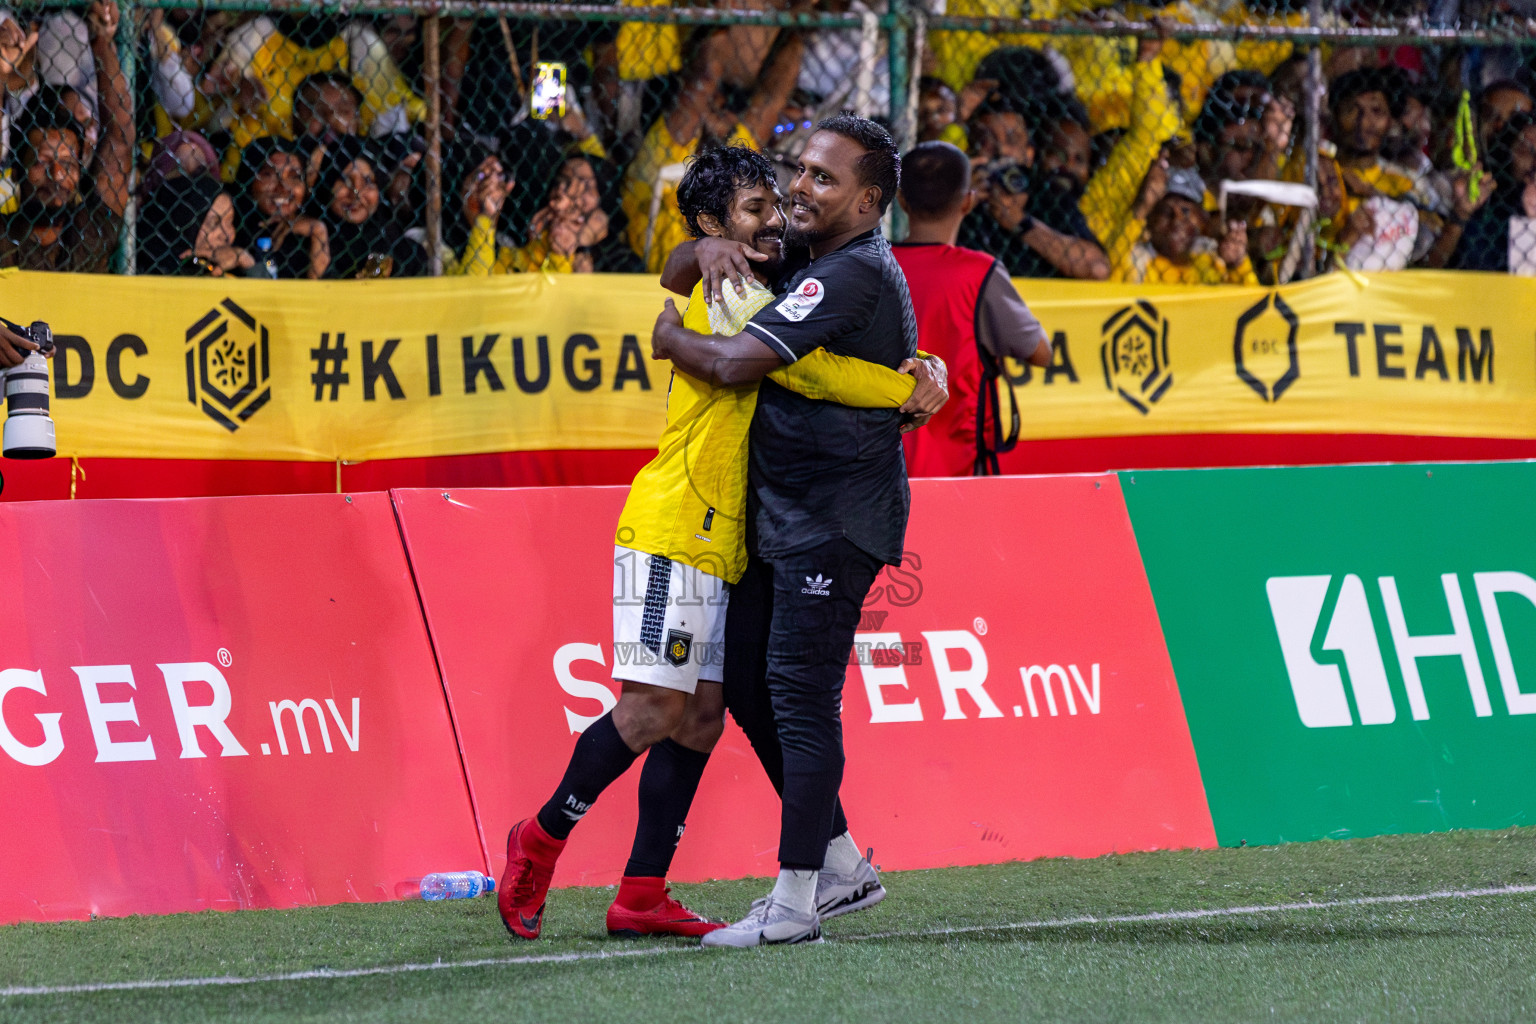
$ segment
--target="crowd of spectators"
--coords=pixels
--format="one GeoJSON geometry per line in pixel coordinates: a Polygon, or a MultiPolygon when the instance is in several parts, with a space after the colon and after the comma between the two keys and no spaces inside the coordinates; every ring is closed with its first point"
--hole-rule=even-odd
{"type": "MultiPolygon", "coordinates": [[[[139,274],[250,274],[309,279],[420,275],[437,263],[448,274],[657,270],[687,233],[673,195],[681,164],[702,147],[738,143],[763,150],[788,174],[816,119],[846,108],[888,114],[891,88],[883,34],[864,28],[820,29],[488,18],[443,20],[440,98],[443,122],[441,249],[428,252],[422,33],[418,19],[143,9],[125,26],[114,2],[87,7],[0,13],[0,217],[0,266],[104,273],[125,250],[139,274]],[[562,62],[568,73],[565,107],[547,119],[530,116],[529,93],[538,62],[562,62]],[[131,82],[117,55],[128,40],[140,54],[131,82]]],[[[1124,18],[1155,26],[1145,37],[930,32],[918,69],[916,141],[949,140],[971,156],[975,197],[959,243],[995,254],[1014,276],[1175,283],[1279,283],[1322,269],[1462,268],[1536,274],[1536,48],[1326,46],[1321,53],[1324,85],[1315,192],[1305,190],[1308,53],[1281,39],[1177,39],[1179,24],[1306,26],[1305,0],[948,0],[949,15],[1124,18]]],[[[1455,18],[1492,0],[1327,3],[1330,28],[1379,17],[1455,18]]],[[[729,6],[866,15],[881,8],[870,0],[734,0],[729,6]]],[[[670,0],[619,0],[623,6],[666,6],[670,0]]]]}

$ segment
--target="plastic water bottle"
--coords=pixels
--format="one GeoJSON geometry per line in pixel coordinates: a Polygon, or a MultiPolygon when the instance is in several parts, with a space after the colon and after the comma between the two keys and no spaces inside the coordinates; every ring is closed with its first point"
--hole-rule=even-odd
{"type": "Polygon", "coordinates": [[[420,895],[423,900],[437,900],[471,898],[494,891],[495,881],[479,871],[465,871],[433,873],[423,877],[420,883],[420,895]]]}
{"type": "Polygon", "coordinates": [[[247,276],[274,280],[279,278],[278,271],[271,253],[272,241],[271,237],[261,237],[256,240],[257,255],[255,263],[249,271],[247,276]]]}

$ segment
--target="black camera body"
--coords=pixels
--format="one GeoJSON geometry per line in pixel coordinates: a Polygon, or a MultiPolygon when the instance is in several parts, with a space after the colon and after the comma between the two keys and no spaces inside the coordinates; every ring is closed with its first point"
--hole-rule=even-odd
{"type": "Polygon", "coordinates": [[[12,332],[37,345],[39,354],[46,356],[51,355],[55,348],[53,336],[50,325],[43,321],[34,321],[30,327],[23,327],[0,316],[0,322],[12,332]]]}
{"type": "Polygon", "coordinates": [[[1012,160],[1008,160],[993,168],[990,174],[991,182],[1001,190],[1013,195],[1028,193],[1034,191],[1035,177],[1033,171],[1012,160]]]}

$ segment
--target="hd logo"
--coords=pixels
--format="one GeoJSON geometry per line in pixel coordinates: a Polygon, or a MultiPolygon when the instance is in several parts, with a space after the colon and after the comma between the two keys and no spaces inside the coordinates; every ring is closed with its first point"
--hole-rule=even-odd
{"type": "MultiPolygon", "coordinates": [[[[1299,717],[1308,729],[1356,724],[1350,700],[1362,726],[1394,723],[1398,713],[1364,583],[1359,575],[1346,574],[1336,588],[1332,575],[1273,577],[1266,581],[1267,597],[1299,717]],[[1322,624],[1327,623],[1318,650],[1340,654],[1344,672],[1334,661],[1320,662],[1314,656],[1314,640],[1322,624]]],[[[1419,670],[1420,658],[1455,656],[1461,661],[1475,714],[1480,718],[1492,715],[1492,707],[1461,585],[1455,572],[1439,577],[1453,632],[1438,635],[1410,634],[1394,576],[1377,578],[1391,642],[1413,720],[1431,718],[1419,670]]],[[[1536,579],[1521,572],[1472,573],[1473,584],[1493,654],[1507,712],[1511,715],[1536,714],[1536,692],[1522,692],[1497,600],[1499,594],[1519,595],[1536,607],[1536,579]]],[[[1527,677],[1536,682],[1536,667],[1527,665],[1527,677]]]]}
{"type": "Polygon", "coordinates": [[[268,329],[227,297],[187,329],[185,360],[188,400],[228,431],[233,432],[267,403],[271,396],[268,329]]]}

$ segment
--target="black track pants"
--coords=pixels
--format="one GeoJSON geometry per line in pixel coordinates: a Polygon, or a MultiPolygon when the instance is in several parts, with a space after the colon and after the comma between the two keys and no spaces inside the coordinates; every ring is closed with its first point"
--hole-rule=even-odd
{"type": "Polygon", "coordinates": [[[752,744],[782,800],[780,860],[785,867],[820,869],[830,837],[848,830],[838,797],[844,762],[840,716],[842,690],[864,601],[882,563],[846,540],[841,540],[768,562],[753,556],[741,581],[732,587],[725,634],[724,694],[726,705],[752,744]]]}

